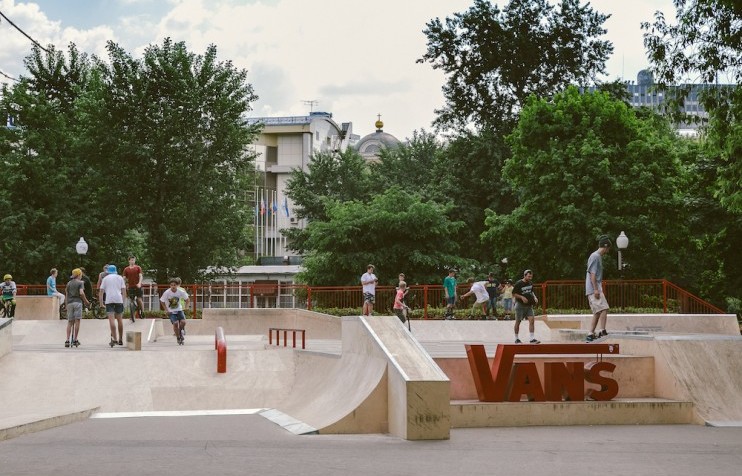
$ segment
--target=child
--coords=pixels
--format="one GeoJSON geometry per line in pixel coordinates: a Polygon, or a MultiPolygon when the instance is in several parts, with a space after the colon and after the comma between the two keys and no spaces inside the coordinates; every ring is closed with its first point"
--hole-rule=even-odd
{"type": "Polygon", "coordinates": [[[171,322],[179,345],[183,345],[185,332],[185,316],[183,311],[182,298],[187,307],[189,300],[189,296],[183,289],[177,289],[180,281],[179,278],[171,278],[169,281],[170,286],[163,294],[160,299],[161,307],[166,311],[171,322]]]}
{"type": "Polygon", "coordinates": [[[394,303],[393,308],[395,313],[402,323],[406,322],[406,317],[405,312],[406,306],[403,302],[406,291],[406,282],[400,281],[397,289],[394,303]]]}

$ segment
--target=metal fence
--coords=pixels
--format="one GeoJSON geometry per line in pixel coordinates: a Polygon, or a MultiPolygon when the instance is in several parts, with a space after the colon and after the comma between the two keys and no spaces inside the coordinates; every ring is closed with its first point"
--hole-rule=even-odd
{"type": "MultiPolygon", "coordinates": [[[[336,309],[349,314],[360,314],[362,306],[361,286],[312,286],[280,283],[272,284],[262,284],[238,282],[209,283],[182,285],[191,297],[191,311],[195,313],[204,308],[296,308],[314,310],[336,309]]],[[[603,282],[603,289],[614,312],[652,312],[698,314],[724,313],[724,311],[666,280],[616,280],[603,282]]],[[[584,290],[584,281],[569,281],[547,281],[535,284],[534,288],[542,313],[590,313],[584,290]]],[[[410,285],[406,301],[413,309],[422,309],[422,318],[429,318],[445,307],[443,286],[439,285],[410,285]]],[[[145,284],[142,288],[145,311],[160,310],[159,298],[168,285],[145,284]]],[[[378,312],[391,312],[395,293],[394,286],[377,286],[374,309],[378,312]]],[[[18,294],[46,294],[45,285],[18,285],[18,294]]],[[[457,302],[457,308],[464,309],[471,306],[475,300],[457,302]]],[[[463,285],[458,288],[459,296],[469,290],[468,286],[463,285]]],[[[61,282],[58,287],[61,291],[64,287],[61,282]]]]}

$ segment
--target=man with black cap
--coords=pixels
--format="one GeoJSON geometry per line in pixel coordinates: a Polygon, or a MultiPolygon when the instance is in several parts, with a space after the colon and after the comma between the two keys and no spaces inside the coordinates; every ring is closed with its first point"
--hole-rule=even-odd
{"type": "Polygon", "coordinates": [[[598,249],[590,255],[587,262],[586,279],[585,283],[586,293],[593,316],[590,331],[586,339],[587,342],[591,342],[601,337],[607,336],[606,326],[607,314],[609,306],[602,290],[602,257],[609,251],[612,244],[610,238],[606,235],[601,235],[598,239],[598,249]],[[598,327],[598,332],[596,335],[596,327],[598,327]]]}
{"type": "Polygon", "coordinates": [[[515,322],[514,327],[515,339],[515,343],[520,343],[519,334],[520,322],[526,318],[529,323],[530,344],[538,344],[541,342],[535,338],[535,330],[533,306],[539,302],[533,291],[533,284],[532,280],[533,274],[532,270],[526,269],[523,274],[523,278],[514,285],[512,293],[515,300],[515,322]]]}

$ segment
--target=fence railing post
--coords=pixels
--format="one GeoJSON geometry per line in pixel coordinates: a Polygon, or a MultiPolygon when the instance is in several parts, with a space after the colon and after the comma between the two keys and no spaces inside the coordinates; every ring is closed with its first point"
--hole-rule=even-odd
{"type": "Polygon", "coordinates": [[[667,313],[668,311],[667,296],[667,280],[663,279],[662,281],[663,293],[663,313],[667,313]]]}
{"type": "Polygon", "coordinates": [[[309,286],[307,286],[307,310],[312,310],[312,298],[311,300],[312,294],[312,288],[309,286]]]}
{"type": "Polygon", "coordinates": [[[424,285],[423,288],[423,305],[424,313],[423,317],[424,319],[428,319],[428,285],[424,285]]]}

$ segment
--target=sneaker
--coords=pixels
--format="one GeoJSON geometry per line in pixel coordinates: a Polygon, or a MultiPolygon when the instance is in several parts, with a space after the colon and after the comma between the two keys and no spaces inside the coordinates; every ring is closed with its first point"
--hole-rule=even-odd
{"type": "Polygon", "coordinates": [[[65,341],[64,345],[66,348],[70,347],[70,343],[69,341],[65,341]]]}
{"type": "Polygon", "coordinates": [[[607,336],[608,334],[606,330],[604,329],[598,333],[598,338],[607,336]]]}
{"type": "Polygon", "coordinates": [[[586,338],[586,342],[591,342],[597,339],[597,336],[593,333],[589,333],[586,338]]]}
{"type": "Polygon", "coordinates": [[[542,343],[538,340],[534,338],[535,339],[530,340],[530,343],[533,344],[538,344],[542,343]]]}
{"type": "Polygon", "coordinates": [[[78,340],[75,340],[73,343],[74,346],[77,347],[81,344],[80,343],[78,340]]]}
{"type": "Polygon", "coordinates": [[[516,338],[515,341],[516,344],[518,344],[522,343],[520,339],[518,338],[516,338]]]}
{"type": "Polygon", "coordinates": [[[119,345],[123,345],[123,344],[122,340],[118,340],[117,344],[119,345]]]}

